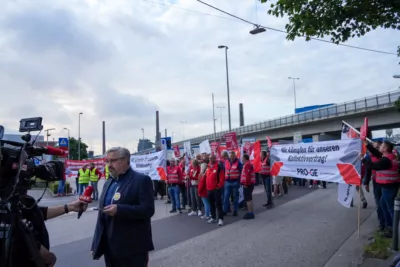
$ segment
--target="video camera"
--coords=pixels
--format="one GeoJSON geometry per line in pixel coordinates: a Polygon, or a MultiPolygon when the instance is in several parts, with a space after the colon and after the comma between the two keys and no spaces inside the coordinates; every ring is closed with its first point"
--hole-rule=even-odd
{"type": "Polygon", "coordinates": [[[30,132],[35,131],[40,131],[43,129],[41,116],[35,118],[25,118],[20,121],[20,125],[19,132],[25,132],[27,133],[20,138],[25,142],[19,142],[7,140],[2,140],[4,133],[4,127],[0,125],[0,199],[4,199],[8,193],[16,193],[25,192],[30,189],[34,182],[33,177],[38,178],[47,182],[62,180],[64,172],[64,163],[60,161],[50,161],[36,166],[34,160],[35,159],[44,155],[54,155],[59,156],[64,155],[64,151],[56,148],[48,147],[34,147],[36,140],[31,141],[32,137],[30,132]],[[12,192],[9,191],[10,187],[12,192]]]}

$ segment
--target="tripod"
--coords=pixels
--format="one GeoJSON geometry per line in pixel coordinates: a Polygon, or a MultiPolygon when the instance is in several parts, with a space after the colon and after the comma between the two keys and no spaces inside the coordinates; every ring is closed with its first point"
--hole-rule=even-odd
{"type": "Polygon", "coordinates": [[[21,206],[23,206],[20,195],[17,195],[10,199],[10,202],[0,202],[0,266],[9,267],[17,267],[19,259],[29,257],[32,262],[32,266],[41,267],[46,267],[40,255],[38,247],[33,235],[33,227],[32,223],[22,218],[21,206]],[[21,246],[23,244],[14,243],[17,239],[25,245],[28,253],[28,255],[16,255],[14,249],[21,246]]]}

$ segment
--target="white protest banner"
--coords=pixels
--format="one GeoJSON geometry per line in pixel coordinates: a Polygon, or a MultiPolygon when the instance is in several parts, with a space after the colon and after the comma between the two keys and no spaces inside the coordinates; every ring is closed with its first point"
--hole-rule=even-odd
{"type": "Polygon", "coordinates": [[[338,201],[344,206],[350,209],[353,198],[354,195],[356,190],[356,186],[349,184],[339,184],[338,187],[338,201]]]}
{"type": "Polygon", "coordinates": [[[193,157],[191,149],[191,145],[190,141],[187,141],[183,143],[183,147],[184,153],[190,157],[193,157]]]}
{"type": "Polygon", "coordinates": [[[165,151],[161,151],[153,153],[144,155],[131,155],[130,162],[132,169],[136,171],[144,174],[149,176],[153,180],[160,180],[160,176],[159,173],[158,168],[162,168],[164,165],[166,160],[165,157],[165,151]]]}
{"type": "Polygon", "coordinates": [[[206,140],[205,140],[199,144],[200,153],[204,153],[211,154],[211,149],[210,144],[208,139],[206,140]]]}
{"type": "Polygon", "coordinates": [[[271,175],[276,176],[283,176],[307,179],[320,180],[330,182],[359,185],[361,180],[361,162],[359,156],[361,152],[361,139],[351,139],[349,140],[340,140],[303,144],[305,143],[298,144],[278,145],[271,147],[271,175]]]}

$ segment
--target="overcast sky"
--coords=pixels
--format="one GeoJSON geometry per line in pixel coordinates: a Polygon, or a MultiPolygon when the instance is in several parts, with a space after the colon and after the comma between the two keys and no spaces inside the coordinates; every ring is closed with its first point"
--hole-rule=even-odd
{"type": "MultiPolygon", "coordinates": [[[[6,128],[6,133],[15,133],[22,117],[43,116],[44,128],[56,128],[51,135],[56,138],[68,135],[63,127],[71,128],[71,136],[78,137],[78,113],[83,112],[81,119],[81,138],[97,153],[101,152],[101,126],[104,119],[107,129],[107,147],[122,145],[135,152],[143,127],[145,137],[153,140],[155,135],[155,111],[159,110],[162,135],[166,127],[176,142],[183,138],[183,125],[179,122],[187,121],[184,132],[185,138],[213,133],[211,93],[215,93],[216,105],[227,107],[226,98],[225,57],[223,50],[217,49],[218,45],[228,45],[230,75],[232,127],[239,125],[238,103],[243,103],[246,124],[291,114],[294,108],[293,85],[288,76],[301,77],[297,84],[297,106],[343,102],[370,95],[396,90],[400,84],[391,75],[400,73],[397,56],[367,52],[314,41],[306,42],[302,39],[292,42],[286,40],[284,34],[272,31],[254,36],[248,33],[252,26],[236,21],[193,0],[153,0],[159,3],[174,3],[175,7],[156,4],[142,0],[16,0],[3,2],[0,17],[0,54],[1,122],[6,128]]],[[[284,29],[286,19],[268,16],[266,4],[258,4],[257,13],[254,0],[208,0],[208,2],[242,17],[273,28],[284,29]]],[[[395,52],[399,43],[398,32],[390,30],[377,30],[359,39],[351,40],[348,44],[391,52],[395,52]]],[[[227,129],[227,108],[216,110],[218,131],[220,128],[220,110],[223,111],[223,128],[227,129]]]]}

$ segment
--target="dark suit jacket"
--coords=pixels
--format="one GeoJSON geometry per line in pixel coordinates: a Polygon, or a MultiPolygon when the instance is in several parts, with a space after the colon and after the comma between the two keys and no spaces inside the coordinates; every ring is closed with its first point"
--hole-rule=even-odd
{"type": "Polygon", "coordinates": [[[105,229],[105,219],[102,211],[106,194],[113,178],[108,179],[105,184],[99,202],[99,212],[96,226],[92,244],[93,258],[98,260],[109,247],[113,256],[117,258],[127,258],[133,256],[133,254],[145,253],[154,250],[152,239],[151,224],[151,218],[154,214],[155,210],[154,203],[154,195],[152,181],[149,176],[135,172],[130,167],[125,174],[121,175],[119,188],[120,198],[118,201],[113,201],[113,204],[117,204],[117,212],[115,216],[110,218],[107,229],[105,229]]]}

